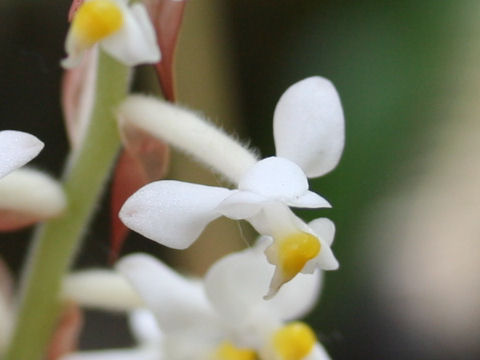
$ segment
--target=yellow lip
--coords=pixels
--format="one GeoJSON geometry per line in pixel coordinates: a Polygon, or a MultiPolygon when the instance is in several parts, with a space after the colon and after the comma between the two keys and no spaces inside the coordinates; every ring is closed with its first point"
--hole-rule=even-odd
{"type": "Polygon", "coordinates": [[[124,18],[122,10],[116,2],[111,0],[92,0],[84,2],[75,15],[72,25],[72,30],[75,37],[84,44],[90,46],[116,32],[123,26],[124,18]]]}
{"type": "Polygon", "coordinates": [[[232,343],[228,342],[224,342],[215,350],[214,360],[256,360],[256,354],[253,350],[247,349],[243,349],[235,347],[232,343]]]}
{"type": "Polygon", "coordinates": [[[282,327],[273,334],[273,347],[280,360],[300,360],[306,357],[312,350],[316,342],[316,337],[312,329],[307,324],[300,322],[293,322],[282,327]]]}

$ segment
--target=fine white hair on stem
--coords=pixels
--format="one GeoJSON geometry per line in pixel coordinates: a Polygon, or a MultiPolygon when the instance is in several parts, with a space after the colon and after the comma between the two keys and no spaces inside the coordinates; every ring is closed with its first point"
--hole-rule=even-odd
{"type": "Polygon", "coordinates": [[[236,184],[248,169],[256,163],[258,159],[254,153],[243,146],[221,130],[194,112],[151,97],[137,95],[129,97],[117,110],[120,130],[123,137],[131,126],[143,130],[192,156],[197,160],[210,167],[224,176],[229,180],[236,184]]]}

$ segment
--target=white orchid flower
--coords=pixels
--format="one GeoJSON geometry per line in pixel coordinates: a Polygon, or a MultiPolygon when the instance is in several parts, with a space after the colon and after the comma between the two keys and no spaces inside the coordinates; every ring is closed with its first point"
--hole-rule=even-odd
{"type": "Polygon", "coordinates": [[[262,296],[268,288],[274,267],[266,262],[262,253],[273,239],[263,236],[256,247],[225,256],[212,266],[203,280],[184,277],[150,255],[142,254],[129,255],[118,262],[117,269],[124,277],[117,272],[92,270],[69,275],[64,281],[63,298],[72,299],[81,305],[107,310],[131,312],[136,308],[146,308],[155,315],[159,331],[148,319],[148,315],[142,310],[140,319],[130,323],[138,341],[136,348],[74,353],[61,360],[111,360],[117,354],[119,359],[131,359],[148,360],[150,355],[135,357],[131,356],[140,349],[148,349],[157,355],[157,359],[182,360],[198,359],[213,360],[319,360],[330,359],[309,326],[296,320],[306,314],[314,305],[318,297],[322,281],[322,272],[294,279],[283,287],[274,299],[267,301],[262,296]],[[135,299],[139,294],[141,301],[135,299]],[[131,287],[125,281],[126,277],[131,287]]]}
{"type": "Polygon", "coordinates": [[[24,132],[9,130],[0,131],[0,178],[6,175],[12,171],[24,165],[35,157],[42,149],[45,145],[39,139],[32,135],[24,132]]]}
{"type": "Polygon", "coordinates": [[[165,265],[149,255],[139,254],[130,255],[120,261],[117,267],[130,281],[151,311],[155,314],[164,337],[165,356],[169,359],[203,359],[226,360],[238,359],[247,360],[259,359],[266,360],[317,360],[330,359],[318,341],[312,329],[304,323],[292,321],[302,316],[312,308],[318,296],[321,283],[321,272],[296,278],[282,288],[274,299],[269,301],[263,299],[263,294],[267,291],[274,267],[266,262],[261,252],[270,239],[260,245],[262,246],[226,256],[214,264],[208,272],[203,282],[204,289],[200,284],[177,274],[165,265]]]}
{"type": "Polygon", "coordinates": [[[209,165],[237,184],[237,190],[173,181],[158,181],[145,186],[127,200],[120,212],[120,218],[131,229],[161,244],[178,249],[183,249],[191,245],[210,221],[223,215],[233,219],[246,219],[262,234],[271,236],[276,240],[267,251],[268,260],[277,267],[268,296],[274,295],[281,285],[291,279],[300,271],[311,272],[317,267],[326,270],[338,269],[338,263],[331,251],[327,240],[292,213],[289,207],[316,208],[331,206],[326,200],[308,189],[308,177],[318,177],[332,170],[338,162],[344,146],[344,118],[339,96],[330,81],[320,77],[311,77],[294,84],[280,98],[274,113],[274,133],[277,155],[258,161],[253,154],[196,115],[186,110],[146,97],[132,97],[119,108],[120,127],[125,131],[130,127],[140,128],[185,151],[209,165]]]}
{"type": "Polygon", "coordinates": [[[129,6],[127,0],[86,0],[78,9],[75,14],[66,39],[65,48],[68,57],[62,61],[62,67],[71,68],[79,65],[85,52],[98,43],[110,55],[126,65],[131,66],[143,63],[157,63],[160,59],[160,52],[157,45],[154,30],[144,5],[139,2],[129,6]]]}

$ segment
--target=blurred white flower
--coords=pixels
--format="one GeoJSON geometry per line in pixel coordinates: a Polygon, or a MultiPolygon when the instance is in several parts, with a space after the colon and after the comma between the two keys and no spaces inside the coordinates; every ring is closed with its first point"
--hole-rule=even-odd
{"type": "Polygon", "coordinates": [[[56,217],[63,213],[67,202],[63,189],[60,183],[48,175],[40,171],[26,168],[21,168],[12,172],[0,180],[0,231],[10,231],[19,229],[44,220],[56,217]]]}
{"type": "Polygon", "coordinates": [[[259,358],[265,360],[330,359],[317,340],[313,330],[304,323],[298,322],[287,322],[301,317],[313,307],[318,296],[321,283],[321,272],[295,279],[284,286],[273,300],[268,301],[263,299],[263,294],[267,291],[274,267],[265,261],[262,252],[270,239],[261,242],[259,246],[226,256],[215,263],[208,272],[203,283],[182,277],[162,263],[149,255],[139,254],[130,255],[120,261],[117,267],[130,281],[151,311],[155,314],[164,336],[164,348],[167,359],[213,359],[220,360],[243,359],[247,360],[259,358]]]}
{"type": "Polygon", "coordinates": [[[258,161],[244,149],[225,140],[226,135],[185,110],[164,104],[148,98],[135,97],[127,101],[119,110],[120,126],[135,125],[183,149],[189,149],[193,142],[198,149],[191,151],[197,157],[231,178],[238,184],[237,190],[173,181],[158,181],[145,186],[127,200],[120,212],[120,218],[130,228],[153,240],[170,247],[184,249],[192,244],[210,221],[223,215],[233,219],[246,219],[262,234],[271,236],[276,240],[267,251],[268,261],[277,266],[268,296],[274,295],[281,285],[291,279],[300,271],[311,272],[317,267],[327,270],[338,269],[338,263],[329,247],[330,241],[320,237],[314,230],[293,214],[289,207],[313,208],[330,207],[329,203],[317,194],[308,190],[308,177],[318,177],[332,170],[338,162],[344,146],[344,117],[339,97],[331,82],[321,77],[311,77],[294,84],[280,98],[274,113],[274,133],[277,156],[258,161]],[[175,127],[183,130],[176,132],[175,127]],[[149,121],[158,117],[158,121],[149,121]]]}
{"type": "Polygon", "coordinates": [[[165,359],[174,360],[207,359],[212,360],[321,360],[329,358],[310,327],[296,320],[306,314],[315,304],[319,296],[322,280],[322,272],[295,278],[281,289],[275,298],[267,301],[262,296],[268,288],[274,267],[266,262],[262,253],[273,239],[263,236],[255,247],[223,257],[211,267],[203,281],[182,276],[150,255],[134,254],[121,259],[116,269],[127,278],[132,287],[125,282],[125,278],[117,272],[93,270],[79,272],[68,276],[65,280],[63,295],[64,299],[71,299],[85,306],[116,311],[122,310],[130,312],[132,330],[138,341],[138,347],[127,349],[81,352],[70,355],[61,360],[165,359]],[[156,316],[157,324],[153,323],[148,311],[156,316]],[[138,302],[137,292],[143,300],[138,302]],[[134,309],[149,308],[139,312],[134,309]]]}
{"type": "Polygon", "coordinates": [[[71,68],[79,64],[85,52],[99,42],[104,51],[126,65],[132,66],[143,63],[157,63],[160,59],[160,52],[157,45],[153,28],[144,5],[140,3],[135,3],[129,7],[127,0],[86,0],[78,9],[75,14],[66,39],[65,48],[68,57],[62,61],[62,67],[71,68]]]}
{"type": "Polygon", "coordinates": [[[9,130],[0,131],[0,177],[2,177],[25,164],[35,157],[42,149],[44,145],[38,138],[30,134],[18,131],[9,130]]]}

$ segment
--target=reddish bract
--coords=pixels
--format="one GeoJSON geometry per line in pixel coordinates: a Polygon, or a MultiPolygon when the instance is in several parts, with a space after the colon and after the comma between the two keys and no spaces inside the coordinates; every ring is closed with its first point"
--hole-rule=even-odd
{"type": "Polygon", "coordinates": [[[69,10],[68,17],[68,21],[70,22],[72,21],[75,14],[78,9],[82,4],[85,1],[83,0],[73,0],[73,1],[69,10]]]}
{"type": "Polygon", "coordinates": [[[169,159],[169,147],[164,143],[144,132],[136,129],[127,129],[125,142],[126,150],[120,155],[115,172],[112,187],[112,198],[111,202],[112,222],[112,230],[110,260],[113,261],[117,258],[125,239],[128,230],[118,217],[118,212],[127,198],[133,194],[136,190],[150,182],[164,178],[167,171],[169,159]]]}
{"type": "Polygon", "coordinates": [[[53,335],[48,351],[47,360],[57,360],[67,354],[76,350],[78,340],[83,324],[83,313],[77,304],[71,301],[64,305],[63,311],[53,335]]]}
{"type": "MultiPolygon", "coordinates": [[[[131,136],[136,139],[128,145],[128,153],[124,152],[120,155],[114,175],[111,206],[112,216],[111,261],[115,260],[119,253],[122,246],[128,230],[118,218],[118,212],[126,199],[141,187],[149,182],[163,178],[166,172],[169,156],[168,146],[158,140],[151,138],[145,133],[136,132],[136,136],[132,131],[131,136]]],[[[165,0],[146,0],[145,4],[155,30],[158,44],[162,55],[161,61],[155,66],[160,85],[165,98],[170,101],[175,101],[175,89],[173,69],[174,55],[185,8],[185,1],[165,0]]]]}
{"type": "Polygon", "coordinates": [[[145,4],[156,32],[157,40],[162,56],[161,61],[155,66],[162,91],[166,99],[170,101],[175,101],[175,91],[173,70],[174,56],[178,37],[183,17],[185,5],[186,1],[164,0],[147,0],[145,4]]]}

